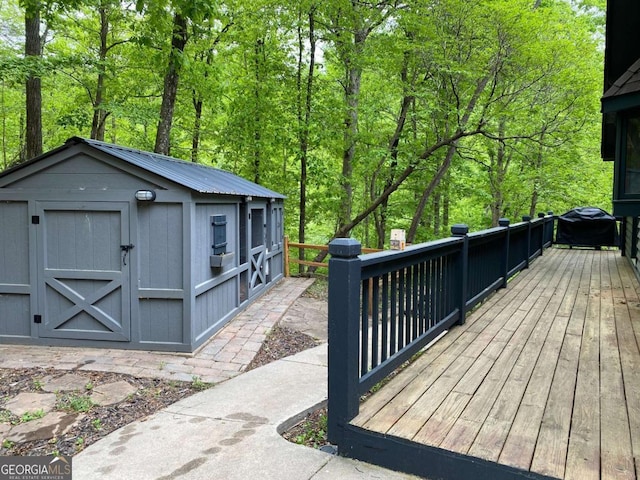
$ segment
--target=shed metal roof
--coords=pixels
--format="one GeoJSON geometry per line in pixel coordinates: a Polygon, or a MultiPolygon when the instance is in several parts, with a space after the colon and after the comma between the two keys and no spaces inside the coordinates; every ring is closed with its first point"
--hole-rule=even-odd
{"type": "MultiPolygon", "coordinates": [[[[285,196],[269,189],[226,171],[219,169],[158,154],[84,138],[78,137],[72,137],[61,147],[45,154],[27,163],[32,163],[55,152],[59,152],[71,145],[84,144],[89,146],[137,167],[160,176],[185,187],[203,194],[210,194],[233,195],[283,199],[285,196]]],[[[26,165],[22,164],[14,169],[9,169],[12,171],[26,165]]],[[[0,177],[9,172],[0,172],[0,177]]]]}

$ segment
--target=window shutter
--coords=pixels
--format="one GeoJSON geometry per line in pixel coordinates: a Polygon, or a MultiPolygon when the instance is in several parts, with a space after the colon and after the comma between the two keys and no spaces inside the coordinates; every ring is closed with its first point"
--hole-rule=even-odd
{"type": "Polygon", "coordinates": [[[212,251],[213,255],[226,254],[227,236],[227,224],[226,215],[211,215],[212,235],[212,251]]]}

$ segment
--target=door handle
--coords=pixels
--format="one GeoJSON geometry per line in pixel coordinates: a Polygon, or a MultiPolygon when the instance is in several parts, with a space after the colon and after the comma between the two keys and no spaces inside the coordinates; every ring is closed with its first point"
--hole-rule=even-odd
{"type": "Polygon", "coordinates": [[[120,245],[120,248],[123,255],[123,265],[125,266],[127,265],[126,261],[126,257],[127,257],[129,251],[133,249],[136,246],[132,244],[127,244],[129,245],[120,245]]]}

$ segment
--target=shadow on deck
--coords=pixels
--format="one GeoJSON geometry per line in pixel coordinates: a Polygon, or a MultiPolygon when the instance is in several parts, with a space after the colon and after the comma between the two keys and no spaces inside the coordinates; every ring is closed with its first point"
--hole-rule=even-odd
{"type": "Polygon", "coordinates": [[[359,413],[346,428],[343,454],[433,478],[546,478],[576,479],[621,478],[635,479],[640,450],[640,310],[639,285],[626,259],[617,251],[574,250],[554,248],[509,282],[509,288],[499,290],[468,316],[465,324],[456,326],[358,407],[359,413]]]}

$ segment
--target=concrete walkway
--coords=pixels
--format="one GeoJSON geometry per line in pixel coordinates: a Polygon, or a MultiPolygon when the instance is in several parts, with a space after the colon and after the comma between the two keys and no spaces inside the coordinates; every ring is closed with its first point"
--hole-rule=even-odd
{"type": "Polygon", "coordinates": [[[73,458],[73,479],[78,480],[98,478],[102,480],[167,480],[171,479],[190,480],[260,480],[409,479],[413,477],[288,442],[279,435],[305,413],[313,409],[326,400],[327,382],[326,354],[327,344],[317,347],[261,367],[176,403],[147,419],[130,424],[85,449],[73,458]]]}

